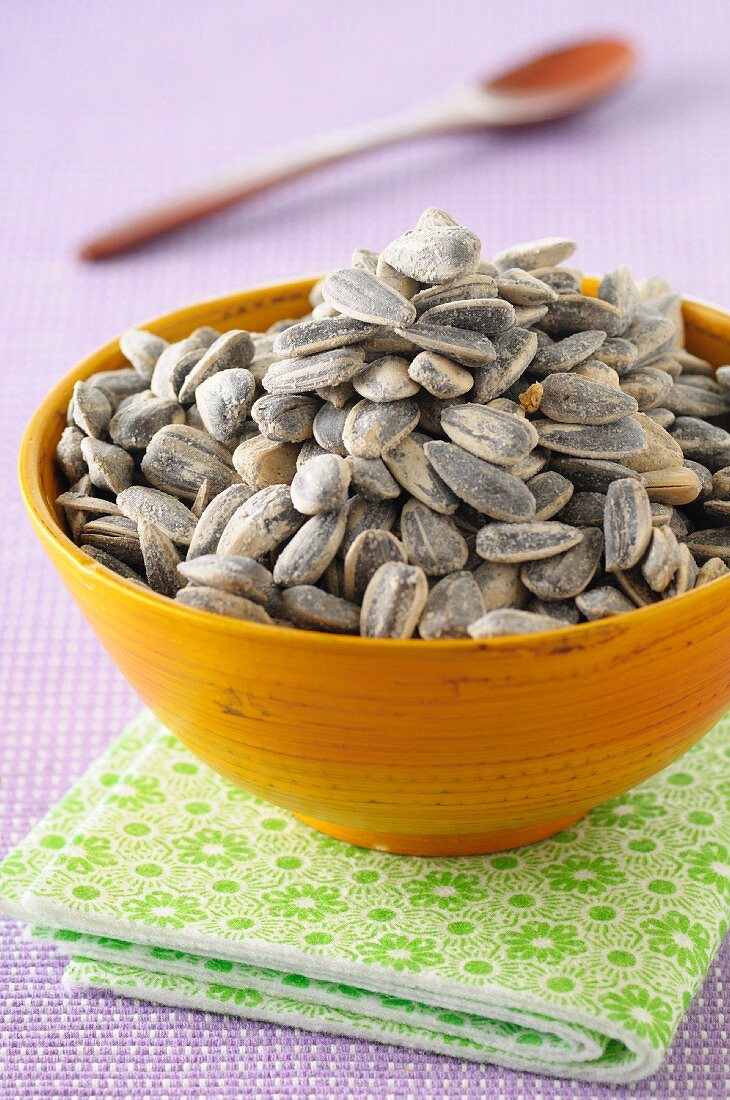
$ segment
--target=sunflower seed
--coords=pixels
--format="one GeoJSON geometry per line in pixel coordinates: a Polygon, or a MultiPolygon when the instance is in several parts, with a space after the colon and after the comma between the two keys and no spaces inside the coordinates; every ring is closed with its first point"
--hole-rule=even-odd
{"type": "Polygon", "coordinates": [[[600,358],[599,350],[607,338],[605,332],[589,330],[571,335],[555,342],[543,343],[538,347],[530,364],[530,372],[541,378],[554,372],[568,371],[577,364],[592,357],[600,358]]]}
{"type": "Polygon", "coordinates": [[[622,337],[612,337],[605,340],[595,352],[594,357],[615,370],[621,376],[633,367],[638,362],[638,350],[632,342],[622,337]]]}
{"type": "Polygon", "coordinates": [[[397,290],[388,286],[368,271],[356,268],[346,268],[332,272],[325,280],[322,287],[322,294],[325,301],[345,315],[367,323],[381,325],[408,325],[416,318],[416,308],[397,290]]]}
{"type": "Polygon", "coordinates": [[[632,323],[622,335],[637,348],[637,362],[642,363],[654,357],[672,345],[675,335],[675,327],[671,320],[658,314],[645,313],[642,309],[636,316],[632,323]]]}
{"type": "Polygon", "coordinates": [[[505,609],[490,611],[468,627],[468,633],[473,638],[491,638],[503,636],[545,632],[560,629],[562,625],[551,616],[537,614],[524,610],[505,609]]]}
{"type": "Polygon", "coordinates": [[[298,443],[312,436],[314,419],[320,407],[319,399],[303,395],[278,395],[266,394],[253,403],[251,415],[261,434],[267,439],[275,442],[298,443]]]}
{"type": "Polygon", "coordinates": [[[543,600],[533,597],[525,609],[534,614],[548,616],[556,620],[556,625],[576,625],[580,620],[580,612],[573,600],[559,600],[555,601],[543,600]]]}
{"type": "Polygon", "coordinates": [[[406,548],[391,532],[381,529],[368,529],[360,532],[350,545],[344,559],[343,594],[348,600],[360,603],[371,579],[380,566],[389,561],[407,562],[406,548]]]}
{"type": "Polygon", "coordinates": [[[576,492],[560,512],[559,518],[561,522],[577,527],[603,528],[606,499],[605,493],[590,491],[576,492]]]}
{"type": "Polygon", "coordinates": [[[574,269],[564,268],[548,265],[532,269],[531,274],[550,287],[558,294],[570,294],[580,292],[582,284],[582,276],[580,272],[574,269]]]}
{"type": "Polygon", "coordinates": [[[441,425],[441,418],[445,409],[456,405],[463,404],[466,400],[464,396],[441,400],[434,397],[425,390],[421,390],[416,399],[419,407],[419,428],[426,432],[436,435],[442,434],[441,425]]]}
{"type": "Polygon", "coordinates": [[[348,417],[355,403],[351,402],[340,409],[328,403],[321,407],[315,417],[313,424],[313,432],[315,440],[324,451],[336,454],[344,457],[348,454],[343,438],[344,428],[348,417]]]}
{"type": "Polygon", "coordinates": [[[244,330],[234,330],[222,334],[205,350],[204,354],[187,375],[178,393],[178,398],[183,405],[194,401],[198,386],[209,377],[223,370],[247,368],[253,361],[255,350],[250,334],[244,330]]]}
{"type": "Polygon", "coordinates": [[[350,266],[354,268],[368,272],[372,274],[376,273],[377,262],[379,257],[379,253],[367,248],[359,247],[354,249],[352,254],[350,266]]]}
{"type": "Polygon", "coordinates": [[[730,523],[730,501],[716,500],[707,500],[704,506],[705,512],[714,520],[724,523],[730,523]]]}
{"type": "Polygon", "coordinates": [[[722,366],[717,368],[715,377],[722,390],[726,392],[730,390],[730,366],[722,366]]]}
{"type": "Polygon", "coordinates": [[[623,479],[612,482],[607,492],[604,518],[605,550],[605,561],[607,572],[630,569],[640,561],[652,537],[652,520],[650,502],[645,489],[633,479],[623,479]]]}
{"type": "Polygon", "coordinates": [[[671,598],[694,589],[699,570],[695,559],[686,544],[678,544],[679,565],[670,583],[663,593],[663,598],[671,598]]]}
{"type": "Polygon", "coordinates": [[[474,385],[474,377],[469,371],[448,359],[440,355],[423,351],[418,354],[407,367],[408,374],[413,381],[424,388],[435,397],[442,399],[459,396],[468,392],[474,385]]]}
{"type": "Polygon", "coordinates": [[[646,411],[647,417],[654,421],[666,430],[673,424],[676,418],[674,413],[667,409],[662,407],[656,407],[646,411]]]}
{"type": "Polygon", "coordinates": [[[175,596],[176,601],[188,607],[251,622],[273,625],[270,617],[264,609],[249,599],[215,588],[194,585],[183,588],[175,596]]]}
{"type": "Polygon", "coordinates": [[[616,589],[608,586],[601,586],[582,593],[576,597],[576,603],[580,611],[588,621],[593,621],[614,616],[634,610],[634,603],[616,589]]]}
{"type": "Polygon", "coordinates": [[[134,329],[128,329],[121,337],[119,342],[121,352],[146,383],[150,383],[155,365],[161,354],[168,345],[167,341],[147,331],[134,329]]]}
{"type": "Polygon", "coordinates": [[[535,421],[535,426],[538,432],[540,443],[542,447],[576,457],[610,460],[615,460],[631,455],[636,455],[645,449],[647,445],[643,429],[633,418],[627,417],[606,425],[564,424],[546,420],[535,421]]]}
{"type": "Polygon", "coordinates": [[[365,366],[365,355],[360,346],[338,348],[305,357],[280,360],[271,365],[262,379],[263,388],[269,393],[282,394],[294,394],[313,391],[325,386],[338,385],[352,379],[365,366]]]}
{"type": "Polygon", "coordinates": [[[535,500],[524,482],[510,472],[490,464],[453,444],[440,441],[432,441],[423,445],[426,457],[437,473],[455,495],[480,512],[497,520],[517,522],[532,519],[535,513],[535,500]]]}
{"type": "Polygon", "coordinates": [[[696,531],[688,535],[686,543],[691,553],[703,561],[716,557],[721,559],[726,564],[730,565],[730,526],[696,531]]]}
{"type": "Polygon", "coordinates": [[[641,452],[631,456],[627,456],[625,460],[626,464],[640,473],[677,467],[683,465],[684,459],[681,448],[669,433],[658,424],[645,414],[638,413],[633,417],[644,432],[647,447],[641,452]]]}
{"type": "Polygon", "coordinates": [[[507,563],[484,561],[473,570],[473,576],[481,592],[485,612],[502,608],[524,608],[530,596],[522,582],[520,574],[521,566],[517,563],[507,563]]]}
{"type": "Polygon", "coordinates": [[[258,562],[248,557],[229,555],[207,554],[178,565],[178,573],[189,582],[195,584],[230,592],[235,595],[242,596],[256,603],[269,608],[277,607],[279,596],[271,572],[258,562]]]}
{"type": "Polygon", "coordinates": [[[586,528],[579,543],[565,552],[543,560],[531,561],[522,566],[521,578],[524,585],[539,598],[545,600],[561,600],[575,597],[590,584],[599,566],[603,547],[603,534],[594,528],[586,528]]]}
{"type": "Polygon", "coordinates": [[[108,554],[125,564],[137,573],[144,574],[144,561],[137,532],[125,532],[112,535],[89,533],[84,528],[80,540],[82,547],[89,546],[108,554]]]}
{"type": "Polygon", "coordinates": [[[119,406],[108,426],[109,434],[113,442],[127,450],[144,450],[149,444],[156,433],[162,428],[171,424],[184,424],[186,419],[185,412],[176,401],[158,398],[148,390],[119,406]]]}
{"type": "Polygon", "coordinates": [[[318,397],[331,404],[334,408],[339,410],[343,408],[352,400],[356,400],[355,390],[352,381],[348,381],[334,386],[330,386],[322,387],[315,391],[318,397]]]}
{"type": "Polygon", "coordinates": [[[144,518],[154,523],[176,544],[182,546],[190,546],[196,526],[196,516],[177,498],[159,490],[142,486],[131,486],[120,493],[117,498],[117,504],[123,515],[137,523],[144,518]]]}
{"type": "Polygon", "coordinates": [[[457,329],[480,333],[489,336],[501,333],[515,325],[515,309],[509,302],[495,298],[488,298],[449,302],[431,307],[420,315],[419,324],[430,325],[447,325],[457,329]]]}
{"type": "Polygon", "coordinates": [[[529,328],[542,320],[547,314],[549,308],[545,305],[543,306],[519,306],[515,307],[515,325],[525,328],[529,328]]]}
{"type": "Polygon", "coordinates": [[[420,568],[400,562],[388,562],[381,566],[372,577],[363,598],[360,621],[360,632],[365,637],[405,639],[412,637],[426,602],[429,590],[425,574],[420,568]]]}
{"type": "Polygon", "coordinates": [[[88,436],[99,439],[105,434],[112,415],[112,406],[104,391],[87,382],[80,381],[75,384],[73,392],[73,416],[75,424],[88,436]]]}
{"type": "Polygon", "coordinates": [[[529,421],[476,404],[467,403],[445,410],[441,420],[442,429],[451,440],[465,450],[493,464],[508,466],[524,460],[537,443],[537,433],[529,421]]]}
{"type": "Polygon", "coordinates": [[[112,514],[105,514],[85,523],[84,528],[84,534],[131,535],[138,534],[138,525],[133,521],[122,515],[112,514]]]}
{"type": "Polygon", "coordinates": [[[216,494],[238,480],[238,476],[232,465],[230,452],[203,431],[186,425],[172,424],[162,428],[154,435],[147,448],[141,464],[142,472],[150,483],[157,488],[189,500],[194,500],[201,482],[207,478],[216,494]]]}
{"type": "Polygon", "coordinates": [[[515,416],[520,418],[524,418],[526,414],[525,409],[522,405],[508,398],[497,398],[487,402],[486,407],[515,416]]]}
{"type": "Polygon", "coordinates": [[[625,393],[634,397],[640,410],[644,412],[657,406],[663,405],[673,388],[672,378],[664,371],[648,366],[642,366],[626,372],[621,379],[621,390],[625,393]]]}
{"type": "Polygon", "coordinates": [[[662,597],[651,589],[645,580],[639,566],[625,571],[618,570],[615,574],[615,578],[620,587],[635,607],[647,606],[658,601],[662,597]]]}
{"type": "Polygon", "coordinates": [[[274,568],[274,577],[275,583],[284,587],[313,584],[319,579],[336,554],[344,536],[348,511],[343,508],[338,511],[318,514],[309,519],[290,540],[279,555],[274,568]]]}
{"type": "Polygon", "coordinates": [[[357,495],[351,497],[347,505],[347,519],[344,537],[338,551],[339,556],[344,559],[351,546],[360,533],[369,529],[379,529],[390,530],[394,525],[397,514],[397,508],[391,500],[371,500],[357,495]]]}
{"type": "Polygon", "coordinates": [[[500,273],[515,267],[531,272],[536,268],[557,266],[574,253],[577,247],[576,242],[565,238],[555,237],[548,237],[512,246],[498,253],[492,260],[500,273]]]}
{"type": "Polygon", "coordinates": [[[577,490],[605,493],[612,481],[621,478],[634,478],[639,481],[640,475],[625,465],[611,461],[568,456],[554,454],[551,458],[551,468],[560,473],[573,483],[577,490]]]}
{"type": "Polygon", "coordinates": [[[120,447],[89,437],[83,439],[80,446],[87,465],[92,484],[103,491],[108,491],[115,495],[131,485],[134,471],[134,463],[132,457],[120,447]]]}
{"type": "Polygon", "coordinates": [[[729,574],[730,572],[728,565],[719,558],[715,557],[707,560],[699,569],[695,583],[695,589],[729,574]]]}
{"type": "Polygon", "coordinates": [[[561,337],[585,331],[600,330],[610,337],[619,336],[622,332],[624,327],[621,314],[615,306],[596,298],[592,298],[579,294],[563,294],[547,305],[547,312],[540,324],[544,331],[554,337],[561,337]]]}
{"type": "Polygon", "coordinates": [[[681,565],[679,544],[673,532],[667,527],[653,529],[650,543],[641,565],[642,574],[652,590],[656,592],[664,592],[681,565]]]}
{"type": "Polygon", "coordinates": [[[537,507],[533,518],[537,521],[544,521],[553,517],[567,505],[574,493],[574,486],[568,479],[554,471],[547,471],[537,475],[528,481],[526,487],[532,493],[537,507]]]}
{"type": "Polygon", "coordinates": [[[582,541],[583,533],[577,529],[555,521],[526,523],[491,523],[478,532],[476,547],[479,555],[489,561],[498,562],[524,562],[545,559],[564,552],[582,541]]]}
{"type": "Polygon", "coordinates": [[[472,400],[479,404],[485,404],[501,395],[507,388],[519,380],[533,362],[538,350],[538,339],[536,334],[519,327],[515,327],[496,337],[493,344],[496,357],[493,362],[477,364],[474,371],[474,386],[472,400]]]}
{"type": "Polygon", "coordinates": [[[282,595],[282,613],[295,624],[303,629],[324,631],[342,634],[359,634],[360,608],[354,604],[309,585],[301,585],[288,588],[282,595]]]}
{"type": "Polygon", "coordinates": [[[458,227],[459,223],[450,215],[442,209],[432,206],[426,208],[420,216],[416,224],[415,229],[421,229],[433,227],[458,227]]]}
{"type": "Polygon", "coordinates": [[[400,526],[401,538],[406,550],[407,557],[411,564],[418,565],[426,574],[438,576],[462,569],[468,557],[467,544],[451,518],[435,512],[416,499],[410,498],[402,508],[400,526]]]}
{"type": "Polygon", "coordinates": [[[87,472],[87,464],[81,448],[82,441],[86,438],[83,432],[76,425],[64,428],[55,451],[56,459],[68,481],[74,483],[84,476],[87,472]]]}
{"type": "Polygon", "coordinates": [[[573,377],[585,378],[602,384],[616,390],[621,390],[619,375],[614,369],[597,359],[589,359],[582,362],[573,368],[571,373],[573,377]]]}
{"type": "Polygon", "coordinates": [[[153,590],[165,596],[173,597],[183,584],[176,570],[181,558],[169,537],[153,522],[143,517],[138,522],[139,539],[148,583],[153,590]]]}
{"type": "Polygon", "coordinates": [[[421,320],[406,330],[395,329],[398,335],[407,335],[409,340],[418,347],[450,358],[463,365],[472,366],[492,362],[495,358],[494,346],[489,338],[479,333],[457,328],[447,324],[431,324],[421,320]]]}
{"type": "Polygon", "coordinates": [[[172,384],[172,377],[179,363],[192,353],[198,361],[201,357],[202,349],[197,341],[190,337],[173,343],[166,346],[157,359],[153,371],[150,382],[150,387],[154,396],[168,400],[177,400],[177,393],[172,384]]]}
{"type": "Polygon", "coordinates": [[[673,385],[661,403],[676,415],[703,418],[720,416],[730,411],[730,400],[723,394],[718,394],[706,389],[700,389],[694,386],[689,386],[680,382],[673,385]]]}
{"type": "Polygon", "coordinates": [[[257,490],[276,485],[290,484],[296,472],[296,459],[299,451],[296,444],[269,440],[261,436],[248,438],[235,449],[233,456],[233,464],[243,480],[257,490]]]}
{"type": "Polygon", "coordinates": [[[674,467],[667,469],[643,472],[642,478],[650,500],[656,502],[672,505],[680,505],[690,503],[696,499],[702,488],[699,478],[695,472],[686,467],[674,467]]]}
{"type": "Polygon", "coordinates": [[[724,391],[714,379],[701,375],[683,374],[681,378],[682,384],[691,387],[711,392],[717,395],[722,395],[724,391]]]}
{"type": "Polygon", "coordinates": [[[421,284],[398,271],[385,261],[384,257],[379,255],[375,273],[380,283],[402,295],[405,299],[410,299],[419,289],[421,284]]]}
{"type": "MultiPolygon", "coordinates": [[[[78,490],[74,488],[56,497],[56,504],[64,508],[67,512],[75,512],[95,514],[103,516],[120,516],[120,510],[115,503],[104,498],[91,496],[89,493],[78,490]]],[[[82,484],[88,481],[88,490],[92,490],[90,480],[85,478],[78,484],[82,484]]]]}
{"type": "Polygon", "coordinates": [[[147,391],[147,384],[137,371],[132,368],[124,369],[99,372],[91,376],[89,380],[89,385],[102,389],[114,410],[124,399],[147,391]]]}
{"type": "Polygon", "coordinates": [[[242,504],[255,494],[248,485],[238,484],[230,487],[214,497],[201,514],[191,541],[187,555],[188,561],[201,556],[215,553],[222,534],[230,519],[242,504]]]}
{"type": "Polygon", "coordinates": [[[625,329],[632,321],[639,306],[639,291],[628,270],[624,265],[611,272],[606,274],[600,282],[598,290],[598,298],[615,307],[619,312],[621,320],[621,328],[625,329]]]}
{"type": "Polygon", "coordinates": [[[418,629],[421,637],[430,640],[448,638],[465,638],[469,636],[467,629],[469,625],[484,614],[484,606],[479,587],[470,572],[457,572],[441,579],[431,589],[420,619],[418,629]]]}
{"type": "Polygon", "coordinates": [[[676,417],[670,433],[682,449],[684,456],[701,462],[712,470],[721,469],[730,462],[730,433],[717,425],[711,424],[697,418],[680,416],[676,417]]]}
{"type": "Polygon", "coordinates": [[[424,450],[424,444],[428,442],[428,437],[418,432],[413,432],[393,447],[383,453],[383,461],[397,483],[411,495],[434,511],[446,515],[453,514],[458,506],[458,499],[433,469],[424,450]]]}
{"type": "Polygon", "coordinates": [[[353,387],[360,396],[377,403],[391,402],[410,397],[419,392],[420,386],[409,376],[409,361],[399,356],[385,356],[372,362],[353,379],[353,387]]]}
{"type": "Polygon", "coordinates": [[[515,477],[526,482],[532,478],[546,467],[550,458],[549,451],[536,447],[525,460],[510,467],[510,473],[515,477]]]}
{"type": "Polygon", "coordinates": [[[454,279],[448,282],[428,287],[415,294],[411,299],[412,304],[416,307],[419,316],[428,309],[451,302],[463,302],[473,299],[484,299],[497,298],[497,285],[495,279],[487,274],[471,273],[454,279]]]}
{"type": "Polygon", "coordinates": [[[351,471],[351,482],[355,492],[365,498],[372,500],[384,500],[395,499],[400,495],[401,487],[389,471],[382,459],[363,459],[348,455],[346,461],[351,471]]]}
{"type": "Polygon", "coordinates": [[[555,299],[557,295],[554,289],[531,274],[519,268],[509,268],[496,278],[497,288],[501,297],[516,306],[526,306],[543,305],[555,299]]]}
{"type": "Polygon", "coordinates": [[[304,515],[315,515],[321,512],[338,510],[344,507],[350,481],[350,468],[343,458],[333,454],[328,454],[311,460],[296,473],[291,484],[291,497],[294,507],[304,515]]]}
{"type": "Polygon", "coordinates": [[[701,464],[691,460],[685,460],[683,464],[697,475],[701,488],[696,500],[701,503],[709,499],[713,494],[713,476],[709,469],[701,464]]]}
{"type": "Polygon", "coordinates": [[[247,368],[228,368],[217,372],[200,382],[195,392],[196,405],[200,413],[201,420],[211,437],[227,446],[233,446],[239,439],[252,406],[256,385],[254,377],[247,368]]]}
{"type": "Polygon", "coordinates": [[[304,518],[293,507],[288,485],[272,485],[260,490],[239,505],[228,519],[218,539],[216,553],[222,556],[234,555],[257,559],[279,546],[301,528],[304,518]]]}
{"type": "Polygon", "coordinates": [[[540,411],[551,419],[566,424],[589,425],[611,425],[637,410],[637,403],[634,398],[601,383],[570,373],[550,373],[543,381],[540,411]]]}
{"type": "Polygon", "coordinates": [[[475,234],[460,226],[429,226],[408,231],[385,248],[382,254],[385,261],[402,273],[415,280],[425,283],[442,283],[477,270],[481,251],[481,242],[475,234]]]}
{"type": "Polygon", "coordinates": [[[361,458],[371,459],[380,457],[386,449],[394,447],[410,433],[417,425],[420,413],[418,405],[412,400],[393,401],[377,403],[362,399],[349,411],[343,430],[343,441],[349,453],[361,458]]]}
{"type": "Polygon", "coordinates": [[[280,358],[299,358],[362,342],[379,331],[378,327],[367,322],[348,316],[337,316],[299,322],[280,333],[273,339],[273,353],[280,358]]]}
{"type": "Polygon", "coordinates": [[[80,550],[85,554],[121,577],[138,583],[146,587],[145,583],[139,573],[132,569],[125,563],[110,553],[100,549],[92,545],[83,545],[80,550]]]}
{"type": "Polygon", "coordinates": [[[722,500],[730,500],[730,466],[716,471],[712,479],[712,493],[715,498],[722,500]]]}

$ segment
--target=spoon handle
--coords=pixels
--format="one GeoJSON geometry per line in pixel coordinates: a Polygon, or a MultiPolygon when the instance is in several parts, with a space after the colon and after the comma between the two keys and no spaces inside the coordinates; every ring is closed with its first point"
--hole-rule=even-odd
{"type": "Polygon", "coordinates": [[[101,260],[131,249],[221,211],[282,183],[353,155],[400,141],[472,124],[461,109],[456,98],[431,103],[426,107],[355,128],[337,131],[253,159],[241,174],[144,212],[86,243],[80,250],[80,256],[87,260],[101,260]]]}

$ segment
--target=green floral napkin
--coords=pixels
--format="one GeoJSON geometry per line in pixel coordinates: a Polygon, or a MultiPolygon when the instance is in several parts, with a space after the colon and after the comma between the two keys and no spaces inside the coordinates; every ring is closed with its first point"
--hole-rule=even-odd
{"type": "Polygon", "coordinates": [[[437,859],[396,856],[350,847],[314,832],[286,813],[230,785],[201,764],[149,714],[143,714],[0,866],[0,910],[32,924],[28,934],[72,956],[63,980],[69,989],[103,988],[127,996],[388,1042],[548,1074],[615,1083],[635,1080],[656,1070],[727,926],[730,891],[730,722],[728,718],[681,760],[651,781],[597,809],[572,829],[530,848],[488,856],[437,859]]]}

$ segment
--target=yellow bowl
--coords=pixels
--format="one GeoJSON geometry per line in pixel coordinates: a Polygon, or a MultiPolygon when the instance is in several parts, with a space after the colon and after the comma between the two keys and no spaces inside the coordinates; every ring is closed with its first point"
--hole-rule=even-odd
{"type": "MultiPolygon", "coordinates": [[[[68,537],[54,501],[61,488],[53,457],[74,383],[96,372],[124,365],[116,340],[84,359],[48,394],[25,432],[20,455],[20,477],[25,503],[44,548],[110,656],[149,707],[194,753],[222,775],[339,839],[388,851],[421,854],[472,854],[516,846],[549,836],[600,803],[645,780],[690,747],[721,717],[730,702],[730,578],[623,616],[539,635],[478,641],[397,642],[305,632],[238,621],[187,608],[121,580],[83,554],[68,537]]],[[[306,313],[312,278],[199,303],[144,325],[173,341],[202,324],[263,330],[276,320],[306,313]]],[[[730,361],[730,315],[718,309],[687,301],[684,306],[689,348],[717,364],[730,361]]]]}

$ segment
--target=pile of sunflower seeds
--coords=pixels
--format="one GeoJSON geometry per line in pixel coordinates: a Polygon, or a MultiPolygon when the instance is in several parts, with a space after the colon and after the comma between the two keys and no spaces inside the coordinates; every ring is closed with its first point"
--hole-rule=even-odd
{"type": "Polygon", "coordinates": [[[684,593],[727,574],[730,557],[730,366],[715,369],[685,349],[679,297],[658,277],[637,286],[623,266],[604,276],[596,298],[582,295],[582,272],[564,265],[577,247],[570,239],[550,238],[511,247],[485,262],[478,237],[441,210],[428,208],[416,225],[379,253],[358,247],[348,267],[331,273],[313,288],[309,317],[276,323],[267,333],[200,328],[172,345],[152,333],[130,329],[119,342],[128,368],[99,373],[76,385],[56,455],[69,487],[58,499],[73,537],[86,553],[122,577],[191,607],[257,622],[383,638],[475,638],[541,631],[611,616],[684,593]]]}

